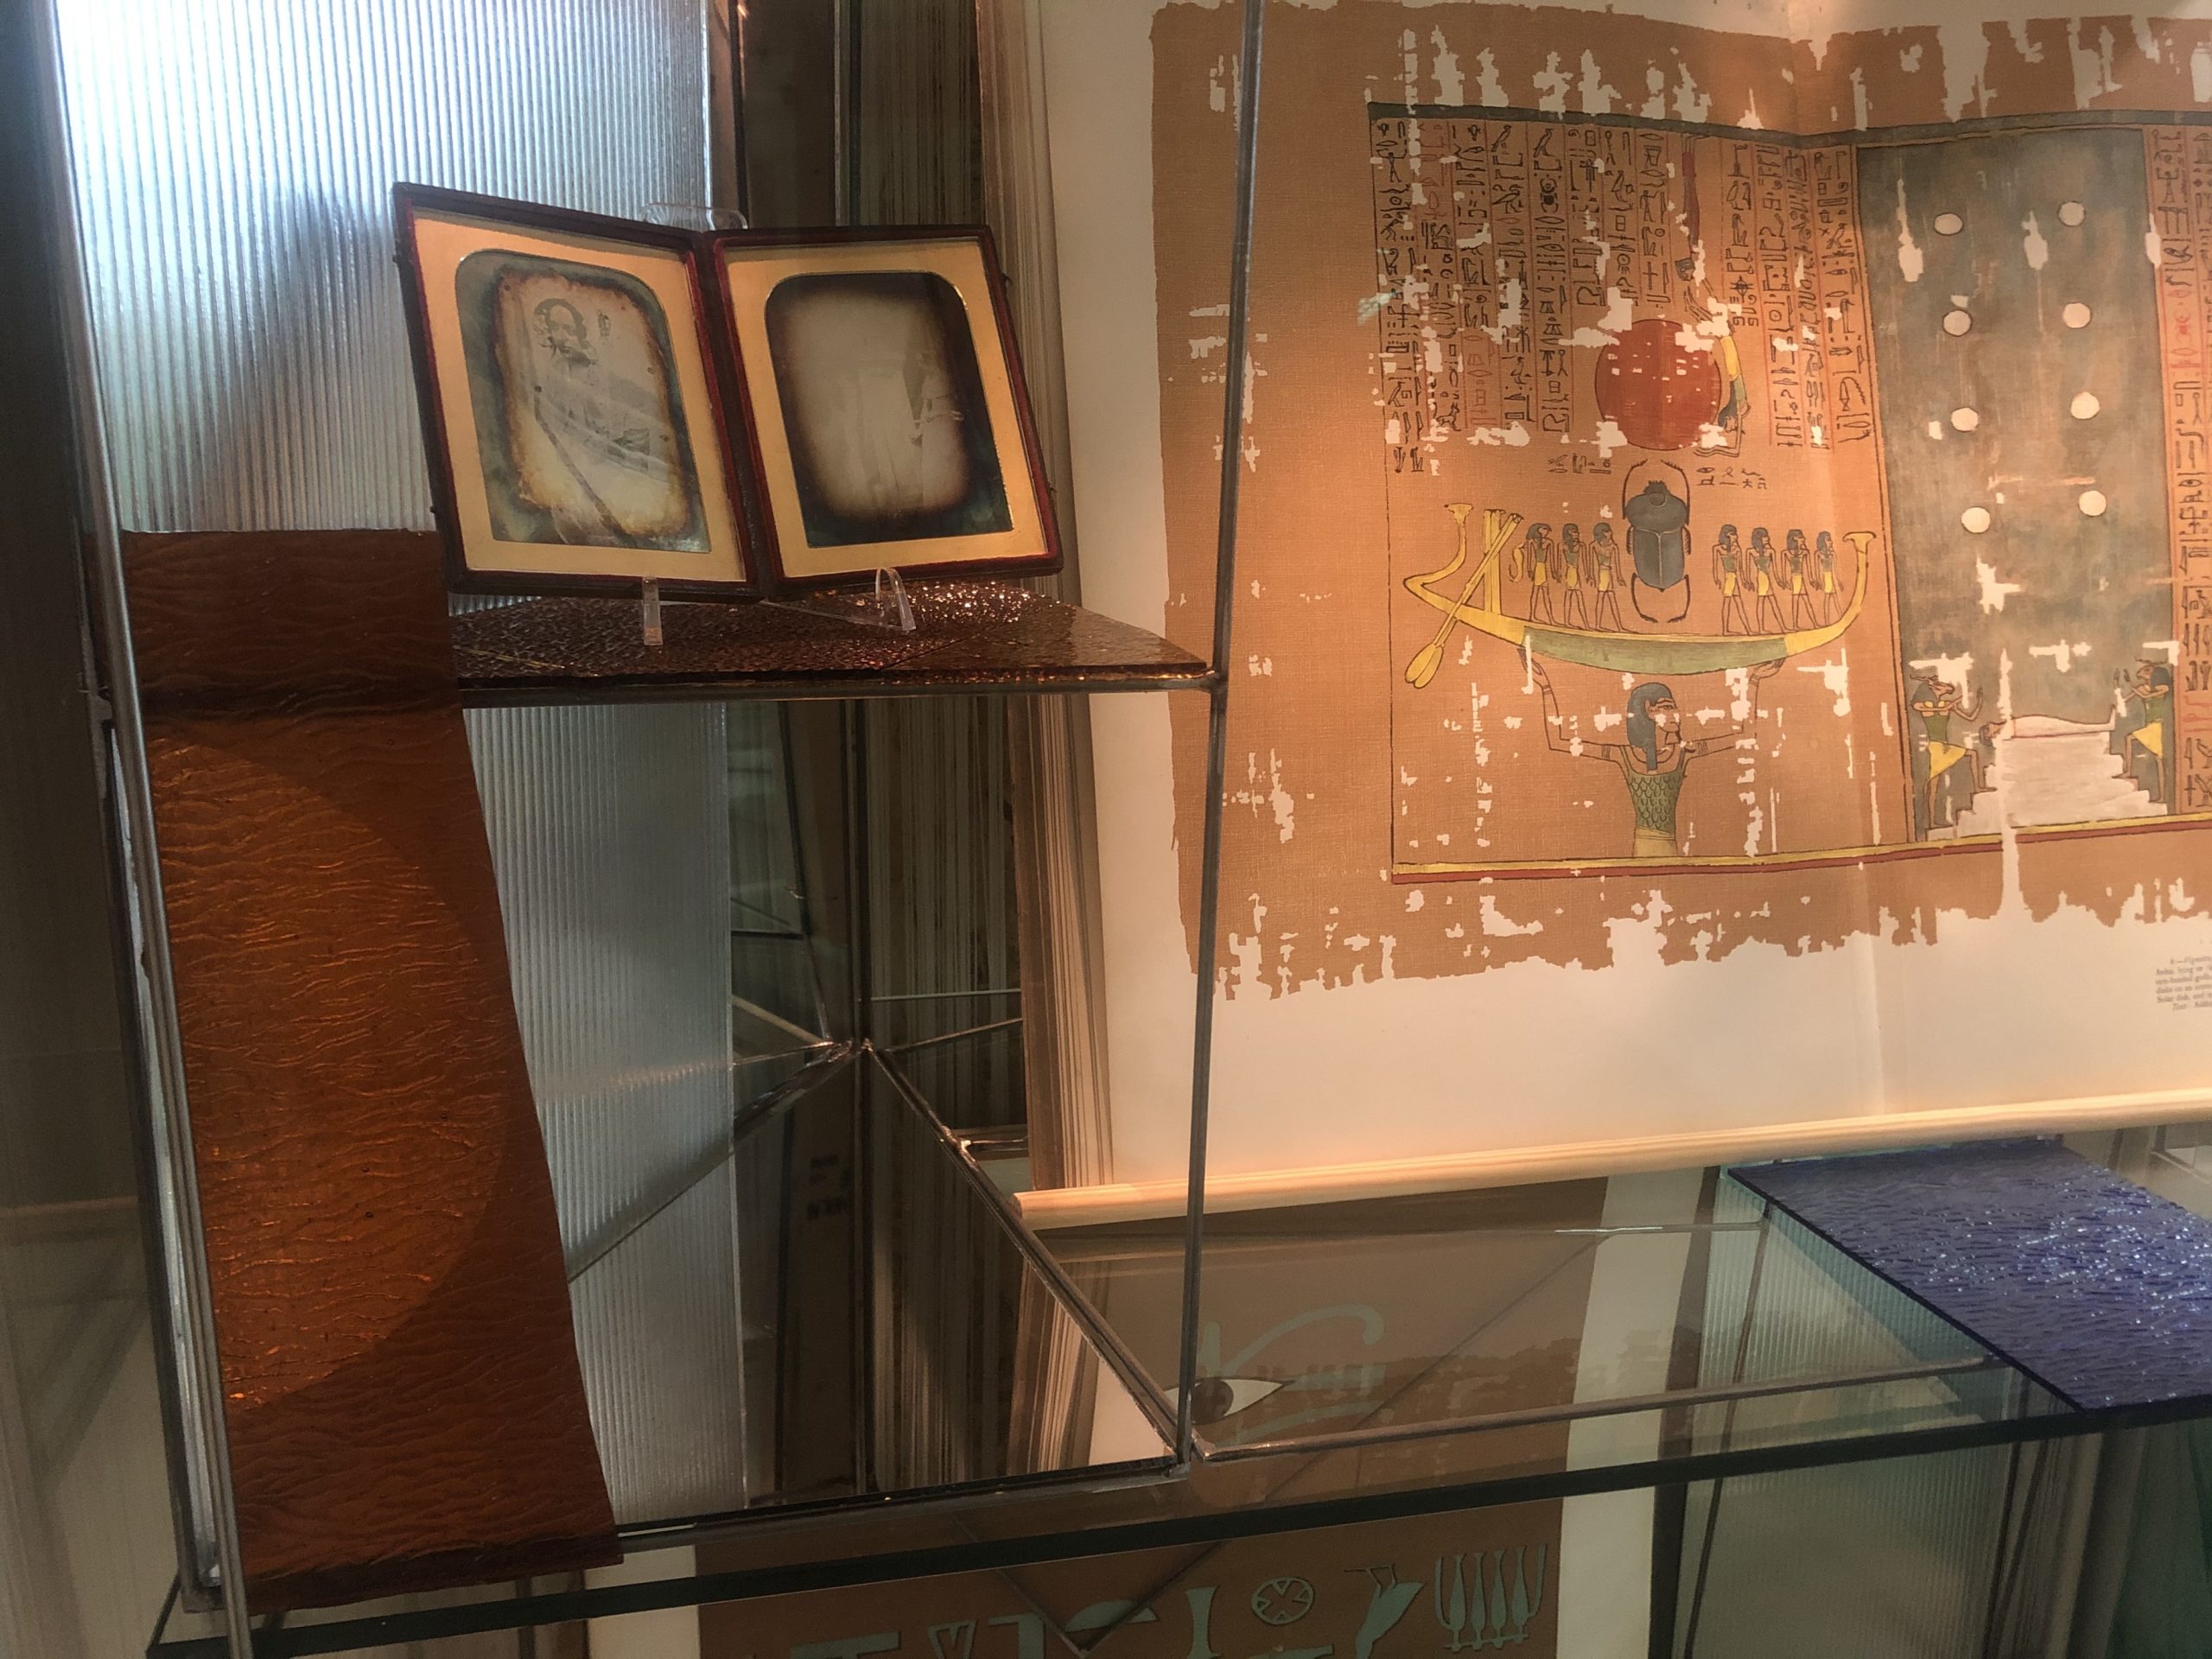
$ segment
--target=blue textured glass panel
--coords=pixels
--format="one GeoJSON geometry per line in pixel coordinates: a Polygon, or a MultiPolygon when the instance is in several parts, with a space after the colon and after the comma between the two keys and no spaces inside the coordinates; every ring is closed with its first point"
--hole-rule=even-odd
{"type": "Polygon", "coordinates": [[[1755,1166],[1732,1171],[1732,1177],[1949,1320],[2077,1408],[2144,1405],[2212,1394],[2212,1224],[2050,1141],[2032,1141],[1755,1166]]]}

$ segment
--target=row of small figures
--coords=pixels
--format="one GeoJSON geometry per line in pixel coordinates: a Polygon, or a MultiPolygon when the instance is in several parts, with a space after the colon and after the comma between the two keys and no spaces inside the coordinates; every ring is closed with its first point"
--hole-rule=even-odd
{"type": "MultiPolygon", "coordinates": [[[[1711,551],[1713,580],[1721,597],[1723,633],[1765,633],[1823,626],[1834,620],[1842,599],[1833,533],[1823,530],[1809,543],[1803,530],[1789,529],[1779,550],[1766,526],[1755,527],[1745,547],[1734,524],[1723,524],[1711,551]]],[[[1563,524],[1554,542],[1549,524],[1531,523],[1508,561],[1507,576],[1532,583],[1528,620],[1605,630],[1624,628],[1618,606],[1619,549],[1610,521],[1599,520],[1586,542],[1578,524],[1563,524]]]]}

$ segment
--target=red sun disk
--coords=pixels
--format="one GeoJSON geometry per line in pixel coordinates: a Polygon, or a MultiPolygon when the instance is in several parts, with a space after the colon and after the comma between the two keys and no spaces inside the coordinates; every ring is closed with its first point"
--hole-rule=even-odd
{"type": "Polygon", "coordinates": [[[1600,415],[1615,422],[1627,442],[1643,450],[1667,451],[1688,447],[1720,411],[1724,390],[1719,366],[1706,340],[1687,348],[1677,340],[1683,325],[1659,317],[1637,321],[1599,353],[1595,371],[1596,400],[1600,415]]]}

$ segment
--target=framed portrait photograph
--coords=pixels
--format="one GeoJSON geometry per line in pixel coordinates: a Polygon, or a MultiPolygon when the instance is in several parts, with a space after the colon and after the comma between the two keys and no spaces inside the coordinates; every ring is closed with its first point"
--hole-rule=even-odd
{"type": "Polygon", "coordinates": [[[395,224],[436,510],[447,539],[450,585],[475,591],[601,590],[654,581],[671,592],[729,595],[757,591],[766,566],[747,521],[748,472],[729,441],[744,426],[726,417],[724,361],[715,323],[702,303],[695,240],[682,231],[403,184],[394,188],[395,224]]]}
{"type": "Polygon", "coordinates": [[[763,515],[779,579],[798,586],[859,580],[884,566],[912,574],[1035,574],[1058,568],[1058,544],[993,246],[982,229],[901,229],[720,236],[709,254],[751,419],[763,515]]]}

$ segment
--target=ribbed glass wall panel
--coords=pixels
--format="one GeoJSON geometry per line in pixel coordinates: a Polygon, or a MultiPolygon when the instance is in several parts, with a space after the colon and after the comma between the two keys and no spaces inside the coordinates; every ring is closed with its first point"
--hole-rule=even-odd
{"type": "MultiPolygon", "coordinates": [[[[214,0],[188,5],[58,0],[70,155],[105,423],[106,463],[124,527],[143,530],[429,526],[429,497],[388,223],[391,185],[410,180],[632,217],[656,203],[702,203],[708,194],[701,16],[696,0],[534,0],[528,5],[450,5],[429,0],[214,0]]],[[[523,1027],[572,1258],[604,1251],[650,1214],[654,1269],[615,1299],[578,1286],[579,1337],[612,1483],[629,1518],[736,1502],[735,1437],[642,1433],[633,1396],[644,1388],[700,1389],[698,1399],[662,1398],[670,1421],[715,1419],[735,1376],[736,1319],[726,1200],[670,1203],[728,1127],[727,772],[719,709],[582,709],[472,715],[480,782],[497,857],[523,1027]]]]}

